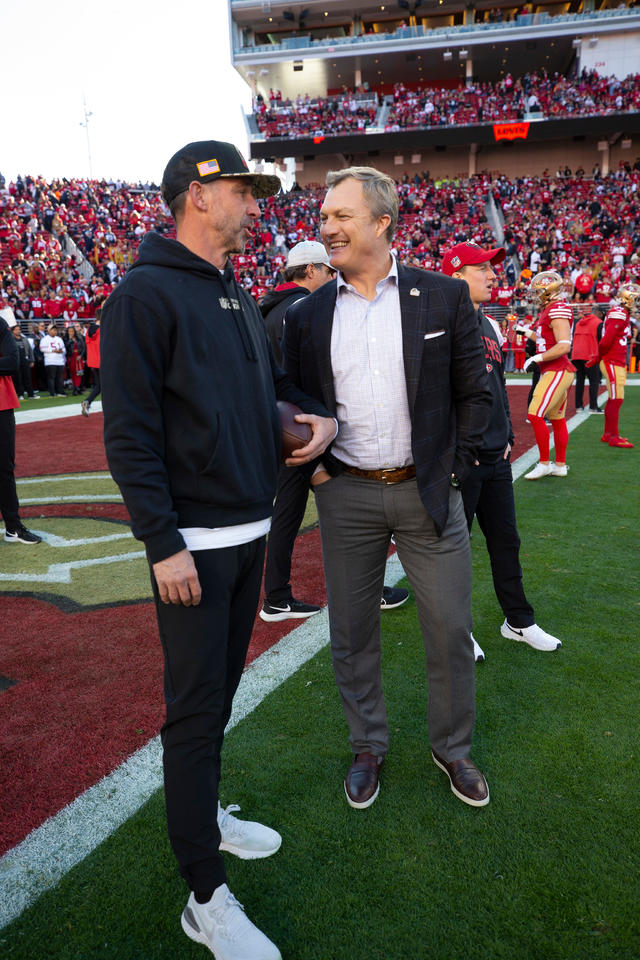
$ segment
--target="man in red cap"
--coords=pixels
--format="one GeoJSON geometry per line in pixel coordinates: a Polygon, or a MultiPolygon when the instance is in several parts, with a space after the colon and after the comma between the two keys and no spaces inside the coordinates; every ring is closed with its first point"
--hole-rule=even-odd
{"type": "MultiPolygon", "coordinates": [[[[473,243],[464,242],[444,252],[442,272],[467,282],[471,300],[477,312],[489,381],[493,397],[492,414],[475,467],[462,483],[462,492],[467,522],[470,530],[475,515],[484,534],[490,558],[495,592],[505,616],[501,631],[503,637],[527,643],[537,650],[552,651],[561,646],[561,642],[541,629],[535,622],[534,610],[524,594],[519,556],[520,540],[516,525],[512,472],[509,458],[514,439],[503,369],[502,339],[497,322],[483,313],[482,304],[488,302],[497,278],[493,267],[503,261],[506,254],[504,248],[484,249],[473,243]]],[[[484,654],[474,638],[475,660],[484,660],[484,654]]]]}

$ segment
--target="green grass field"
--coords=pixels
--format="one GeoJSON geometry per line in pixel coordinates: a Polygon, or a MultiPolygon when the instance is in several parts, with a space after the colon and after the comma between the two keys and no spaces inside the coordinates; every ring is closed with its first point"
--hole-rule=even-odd
{"type": "MultiPolygon", "coordinates": [[[[452,795],[446,777],[433,764],[428,750],[424,658],[413,601],[383,617],[384,681],[393,742],[382,773],[380,798],[366,811],[353,811],[345,802],[342,781],[350,760],[345,726],[326,647],[231,732],[225,742],[222,801],[240,803],[247,818],[260,817],[284,835],[280,853],[266,861],[244,862],[228,857],[229,884],[253,920],[278,944],[286,960],[636,960],[640,956],[637,725],[640,712],[640,588],[638,569],[640,444],[632,451],[610,449],[599,442],[603,418],[590,417],[569,439],[569,478],[515,483],[525,582],[540,625],[563,640],[562,650],[548,655],[500,638],[502,616],[493,592],[484,538],[474,528],[474,632],[488,659],[477,667],[477,720],[473,756],[489,779],[492,802],[484,809],[469,808],[452,795]]],[[[103,845],[0,935],[1,954],[16,960],[161,960],[204,957],[210,955],[183,935],[178,918],[187,897],[166,838],[162,794],[158,793],[103,845]]],[[[624,434],[640,441],[640,388],[630,388],[621,416],[624,434]]]]}

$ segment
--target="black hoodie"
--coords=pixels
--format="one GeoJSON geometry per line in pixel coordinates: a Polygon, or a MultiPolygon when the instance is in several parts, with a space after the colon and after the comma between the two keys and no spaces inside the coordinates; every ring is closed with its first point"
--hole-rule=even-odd
{"type": "Polygon", "coordinates": [[[260,308],[271,344],[275,360],[279,366],[283,366],[282,343],[284,328],[284,320],[286,312],[291,305],[309,294],[309,289],[296,283],[281,285],[266,293],[264,298],[260,304],[260,308]]]}
{"type": "Polygon", "coordinates": [[[237,287],[230,262],[222,272],[178,242],[150,232],[142,242],[137,261],[104,305],[101,328],[101,377],[105,443],[110,469],[122,492],[136,538],[143,540],[152,564],[185,548],[178,526],[220,527],[260,520],[271,515],[276,488],[281,440],[276,398],[299,404],[306,412],[329,416],[323,406],[298,390],[274,362],[260,312],[250,295],[237,287]]]}

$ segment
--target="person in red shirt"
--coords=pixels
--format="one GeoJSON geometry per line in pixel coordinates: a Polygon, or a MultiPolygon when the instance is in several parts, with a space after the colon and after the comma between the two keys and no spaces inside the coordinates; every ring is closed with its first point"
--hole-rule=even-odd
{"type": "Polygon", "coordinates": [[[613,447],[626,448],[633,448],[634,444],[619,434],[619,412],[624,399],[624,389],[626,381],[627,346],[631,333],[631,313],[635,313],[640,303],[640,285],[633,283],[621,285],[618,291],[617,298],[618,302],[608,311],[604,321],[603,332],[599,347],[600,368],[606,379],[609,397],[605,406],[605,425],[601,441],[613,447]]]}
{"type": "Polygon", "coordinates": [[[528,371],[534,363],[539,367],[540,377],[528,409],[528,418],[533,428],[539,452],[539,462],[534,469],[525,475],[525,479],[536,480],[546,476],[566,477],[568,470],[566,463],[566,453],[568,442],[568,432],[565,416],[568,391],[574,379],[575,369],[568,357],[571,346],[572,306],[564,297],[562,276],[554,271],[544,271],[534,276],[529,287],[544,307],[537,321],[536,354],[526,361],[523,369],[528,371]],[[556,452],[555,465],[549,462],[549,436],[545,419],[549,419],[552,425],[556,452]]]}
{"type": "Polygon", "coordinates": [[[101,392],[100,373],[100,322],[102,307],[99,307],[96,311],[96,315],[94,321],[89,324],[86,336],[86,366],[93,371],[93,384],[87,398],[81,402],[81,411],[83,416],[88,417],[91,404],[101,392]]]}
{"type": "Polygon", "coordinates": [[[18,347],[12,331],[16,324],[15,319],[7,320],[0,315],[0,510],[5,526],[4,540],[9,543],[39,544],[42,538],[28,530],[22,523],[19,516],[19,506],[15,478],[15,417],[14,410],[20,406],[11,374],[17,372],[19,363],[18,347]]]}
{"type": "Polygon", "coordinates": [[[575,325],[572,342],[571,359],[576,368],[575,396],[576,410],[583,410],[584,384],[586,375],[589,381],[589,409],[591,413],[598,414],[602,413],[597,403],[598,392],[600,381],[600,371],[596,365],[598,358],[598,328],[602,322],[604,315],[602,308],[595,307],[592,311],[581,317],[575,325]]]}

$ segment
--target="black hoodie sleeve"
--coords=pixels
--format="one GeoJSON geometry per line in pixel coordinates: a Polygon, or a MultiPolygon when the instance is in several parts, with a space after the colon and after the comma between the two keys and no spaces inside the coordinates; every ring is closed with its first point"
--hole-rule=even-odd
{"type": "Polygon", "coordinates": [[[169,320],[153,313],[142,301],[126,296],[111,298],[102,313],[101,336],[101,379],[105,446],[110,470],[121,491],[130,515],[133,535],[144,542],[151,564],[165,559],[186,547],[178,528],[178,518],[174,507],[165,460],[165,438],[162,411],[163,384],[169,361],[171,332],[169,320]]]}
{"type": "Polygon", "coordinates": [[[17,344],[12,332],[4,318],[0,316],[0,375],[9,375],[17,373],[19,365],[19,356],[17,344]]]}

